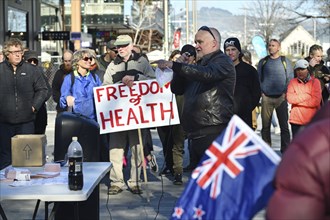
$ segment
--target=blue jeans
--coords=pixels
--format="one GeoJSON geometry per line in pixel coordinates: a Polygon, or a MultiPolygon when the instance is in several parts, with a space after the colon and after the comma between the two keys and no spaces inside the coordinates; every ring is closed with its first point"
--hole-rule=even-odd
{"type": "Polygon", "coordinates": [[[34,134],[34,121],[18,124],[14,124],[0,123],[0,170],[6,167],[11,164],[12,161],[11,140],[12,137],[18,134],[34,134]]]}
{"type": "Polygon", "coordinates": [[[278,126],[276,119],[274,114],[272,115],[271,124],[272,124],[274,128],[278,126]]]}
{"type": "Polygon", "coordinates": [[[283,153],[286,149],[288,145],[290,142],[290,135],[288,123],[288,104],[285,98],[285,94],[284,94],[279,97],[271,97],[267,96],[264,94],[262,94],[261,109],[262,129],[261,131],[262,139],[271,146],[271,135],[270,131],[272,115],[274,110],[275,109],[278,119],[281,132],[281,152],[283,153]]]}

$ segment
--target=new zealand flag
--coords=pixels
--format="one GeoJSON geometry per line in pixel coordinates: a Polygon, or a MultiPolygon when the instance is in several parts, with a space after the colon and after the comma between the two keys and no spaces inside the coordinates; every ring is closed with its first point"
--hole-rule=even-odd
{"type": "Polygon", "coordinates": [[[193,172],[190,180],[175,207],[171,219],[196,219],[219,220],[229,220],[233,219],[237,220],[252,219],[254,215],[265,207],[274,189],[272,183],[278,163],[280,162],[280,157],[253,131],[237,116],[233,116],[226,129],[212,144],[206,152],[198,166],[193,172]]]}

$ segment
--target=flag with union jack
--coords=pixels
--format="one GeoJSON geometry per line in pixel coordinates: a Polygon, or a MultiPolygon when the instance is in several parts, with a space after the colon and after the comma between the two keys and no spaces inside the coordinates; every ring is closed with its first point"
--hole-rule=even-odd
{"type": "Polygon", "coordinates": [[[197,168],[192,173],[190,180],[181,196],[175,206],[171,219],[204,219],[211,220],[252,219],[254,215],[265,207],[274,189],[272,183],[278,163],[280,162],[280,157],[247,125],[235,114],[230,121],[227,127],[223,132],[211,145],[205,153],[197,168]]]}

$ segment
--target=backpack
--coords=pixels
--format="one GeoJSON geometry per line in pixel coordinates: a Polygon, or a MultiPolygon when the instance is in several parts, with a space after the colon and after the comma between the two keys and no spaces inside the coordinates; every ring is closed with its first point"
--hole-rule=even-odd
{"type": "MultiPolygon", "coordinates": [[[[263,59],[263,61],[261,69],[261,82],[263,82],[264,78],[264,66],[267,62],[269,58],[269,55],[267,56],[263,59]]],[[[281,57],[281,61],[283,65],[285,71],[286,77],[286,83],[288,80],[287,69],[287,65],[286,61],[285,56],[279,56],[281,57]]]]}

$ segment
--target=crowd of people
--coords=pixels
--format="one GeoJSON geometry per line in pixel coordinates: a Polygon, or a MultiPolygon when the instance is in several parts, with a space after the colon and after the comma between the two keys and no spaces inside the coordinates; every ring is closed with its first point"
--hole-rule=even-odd
{"type": "MultiPolygon", "coordinates": [[[[305,133],[313,128],[311,124],[304,129],[323,105],[328,106],[330,73],[322,60],[323,48],[318,45],[311,46],[308,57],[298,60],[294,65],[288,57],[281,55],[281,41],[272,38],[267,44],[269,54],[258,62],[257,67],[252,66],[251,54],[243,49],[238,38],[232,37],[224,40],[223,49],[221,43],[221,36],[218,30],[211,27],[201,26],[195,36],[195,46],[188,44],[178,50],[174,50],[168,60],[156,60],[157,68],[162,70],[170,69],[174,72],[170,87],[177,101],[181,124],[161,127],[157,129],[163,148],[165,167],[158,174],[174,176],[174,185],[183,185],[182,176],[184,171],[191,171],[196,168],[205,151],[215,139],[226,127],[232,116],[236,113],[251,129],[256,129],[256,108],[260,111],[262,125],[261,138],[272,147],[271,132],[272,117],[275,110],[279,122],[281,139],[281,153],[288,151],[290,155],[295,154],[294,149],[298,152],[296,141],[290,146],[291,141],[297,136],[300,142],[304,137],[298,133],[305,133]],[[188,167],[183,168],[184,142],[187,138],[190,158],[188,167]]],[[[23,48],[22,42],[16,39],[10,39],[5,43],[0,55],[4,57],[0,64],[0,126],[0,170],[11,164],[11,137],[17,134],[44,134],[47,124],[46,102],[51,96],[57,104],[56,108],[58,116],[61,112],[70,111],[81,114],[96,121],[95,105],[93,95],[93,88],[99,86],[120,83],[132,88],[134,81],[155,79],[155,69],[151,66],[147,57],[128,35],[120,35],[115,39],[109,41],[104,55],[98,57],[93,49],[80,49],[74,52],[67,50],[63,52],[62,64],[56,73],[50,86],[38,62],[37,52],[23,48]]],[[[141,129],[145,148],[139,148],[138,130],[130,130],[101,135],[104,153],[113,165],[110,172],[110,186],[107,194],[114,195],[122,192],[126,185],[133,194],[141,194],[141,165],[145,159],[153,172],[158,172],[158,164],[153,153],[150,129],[141,129]],[[123,173],[128,151],[131,151],[131,169],[129,179],[125,181],[123,173]],[[142,159],[140,149],[144,152],[145,158],[142,159]]],[[[282,172],[281,170],[276,177],[280,185],[282,172]]],[[[327,125],[319,124],[316,128],[320,129],[327,125]]],[[[272,209],[268,214],[278,213],[272,209]]]]}

